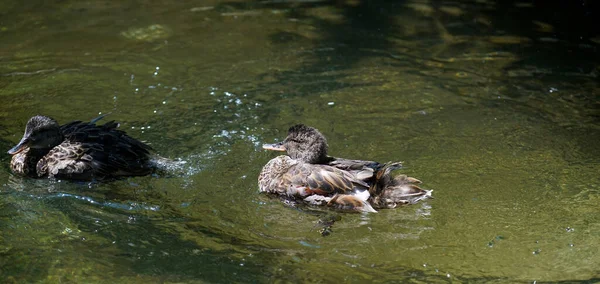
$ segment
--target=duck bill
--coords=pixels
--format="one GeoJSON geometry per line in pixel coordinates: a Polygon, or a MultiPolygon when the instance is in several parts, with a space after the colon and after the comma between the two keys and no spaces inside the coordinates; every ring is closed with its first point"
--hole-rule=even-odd
{"type": "Polygon", "coordinates": [[[17,154],[24,150],[25,150],[29,141],[25,136],[19,143],[8,151],[8,154],[13,155],[17,154]]]}
{"type": "Polygon", "coordinates": [[[286,151],[286,149],[283,145],[283,142],[278,142],[280,143],[270,144],[265,144],[261,147],[263,147],[263,149],[275,151],[286,151]]]}

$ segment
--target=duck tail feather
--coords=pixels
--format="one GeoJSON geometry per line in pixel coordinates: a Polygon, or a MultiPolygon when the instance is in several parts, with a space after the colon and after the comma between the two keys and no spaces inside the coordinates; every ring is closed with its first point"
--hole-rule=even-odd
{"type": "Polygon", "coordinates": [[[370,188],[369,191],[372,195],[376,195],[381,193],[387,185],[394,184],[394,180],[390,173],[393,171],[402,168],[402,162],[391,162],[391,161],[384,164],[374,175],[375,179],[370,188]]]}

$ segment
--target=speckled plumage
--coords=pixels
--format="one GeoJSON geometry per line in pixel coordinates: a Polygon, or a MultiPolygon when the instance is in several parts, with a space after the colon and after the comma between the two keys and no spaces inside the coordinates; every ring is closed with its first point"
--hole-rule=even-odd
{"type": "Polygon", "coordinates": [[[14,173],[21,175],[35,177],[52,177],[62,179],[87,180],[109,178],[121,176],[133,176],[149,174],[152,170],[149,163],[151,147],[129,136],[125,132],[116,129],[119,123],[111,121],[101,125],[96,125],[95,120],[91,122],[76,121],[60,126],[53,119],[43,116],[35,116],[28,121],[23,138],[20,143],[8,152],[13,155],[11,162],[11,168],[14,173]]]}
{"type": "Polygon", "coordinates": [[[281,151],[286,151],[287,155],[279,156],[269,161],[263,168],[258,179],[260,191],[298,199],[310,204],[321,205],[325,204],[344,210],[375,212],[374,208],[393,208],[399,205],[415,203],[431,196],[431,191],[422,189],[418,186],[419,180],[403,175],[392,177],[391,172],[402,167],[400,162],[390,162],[383,164],[374,161],[354,160],[332,157],[327,155],[328,144],[325,138],[317,129],[300,124],[291,127],[285,140],[276,144],[264,145],[265,149],[281,151]]]}

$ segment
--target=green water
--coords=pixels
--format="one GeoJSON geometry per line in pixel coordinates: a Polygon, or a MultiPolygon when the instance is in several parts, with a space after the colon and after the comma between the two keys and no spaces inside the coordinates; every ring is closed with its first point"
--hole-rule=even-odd
{"type": "Polygon", "coordinates": [[[349,282],[589,282],[600,281],[600,142],[599,37],[595,33],[567,34],[524,3],[505,6],[486,1],[439,2],[411,1],[393,3],[381,1],[179,1],[172,3],[149,1],[60,1],[54,5],[41,1],[5,1],[0,4],[0,144],[6,151],[19,140],[28,117],[43,113],[65,123],[74,120],[89,120],[105,112],[132,136],[150,143],[159,155],[180,161],[159,174],[98,184],[20,178],[10,173],[7,153],[0,160],[0,278],[7,282],[116,283],[349,282]],[[404,161],[405,173],[420,179],[436,198],[419,204],[371,214],[342,214],[329,237],[321,237],[315,224],[329,212],[290,208],[278,200],[259,194],[256,179],[261,167],[276,154],[263,151],[259,145],[283,139],[289,126],[301,122],[316,127],[328,137],[331,155],[359,159],[404,161]],[[511,21],[504,20],[507,10],[515,15],[511,21]]]}

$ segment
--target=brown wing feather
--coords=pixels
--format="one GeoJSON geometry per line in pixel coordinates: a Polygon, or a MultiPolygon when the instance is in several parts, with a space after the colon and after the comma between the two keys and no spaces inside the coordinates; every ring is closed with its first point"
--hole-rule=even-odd
{"type": "Polygon", "coordinates": [[[354,160],[335,157],[329,157],[329,160],[327,161],[327,165],[340,169],[348,171],[359,171],[363,170],[367,168],[375,171],[380,169],[382,165],[378,162],[365,160],[354,160]]]}
{"type": "Polygon", "coordinates": [[[37,172],[39,176],[47,175],[50,177],[67,177],[77,179],[85,179],[89,178],[91,174],[92,164],[93,159],[90,155],[86,153],[86,149],[79,143],[62,142],[63,143],[55,147],[37,163],[37,172]]]}
{"type": "Polygon", "coordinates": [[[294,160],[287,156],[283,155],[270,160],[263,168],[258,179],[259,187],[262,192],[267,192],[290,196],[299,196],[304,197],[316,194],[331,197],[336,194],[341,193],[348,193],[354,190],[368,190],[369,185],[351,172],[341,170],[331,166],[310,164],[305,163],[294,160]]]}
{"type": "Polygon", "coordinates": [[[290,173],[294,177],[290,179],[291,183],[291,186],[297,188],[303,188],[307,191],[305,195],[313,194],[326,195],[331,195],[337,193],[346,193],[356,189],[368,189],[368,185],[364,182],[355,178],[355,176],[348,172],[344,171],[325,165],[317,165],[302,163],[292,167],[290,173]]]}

